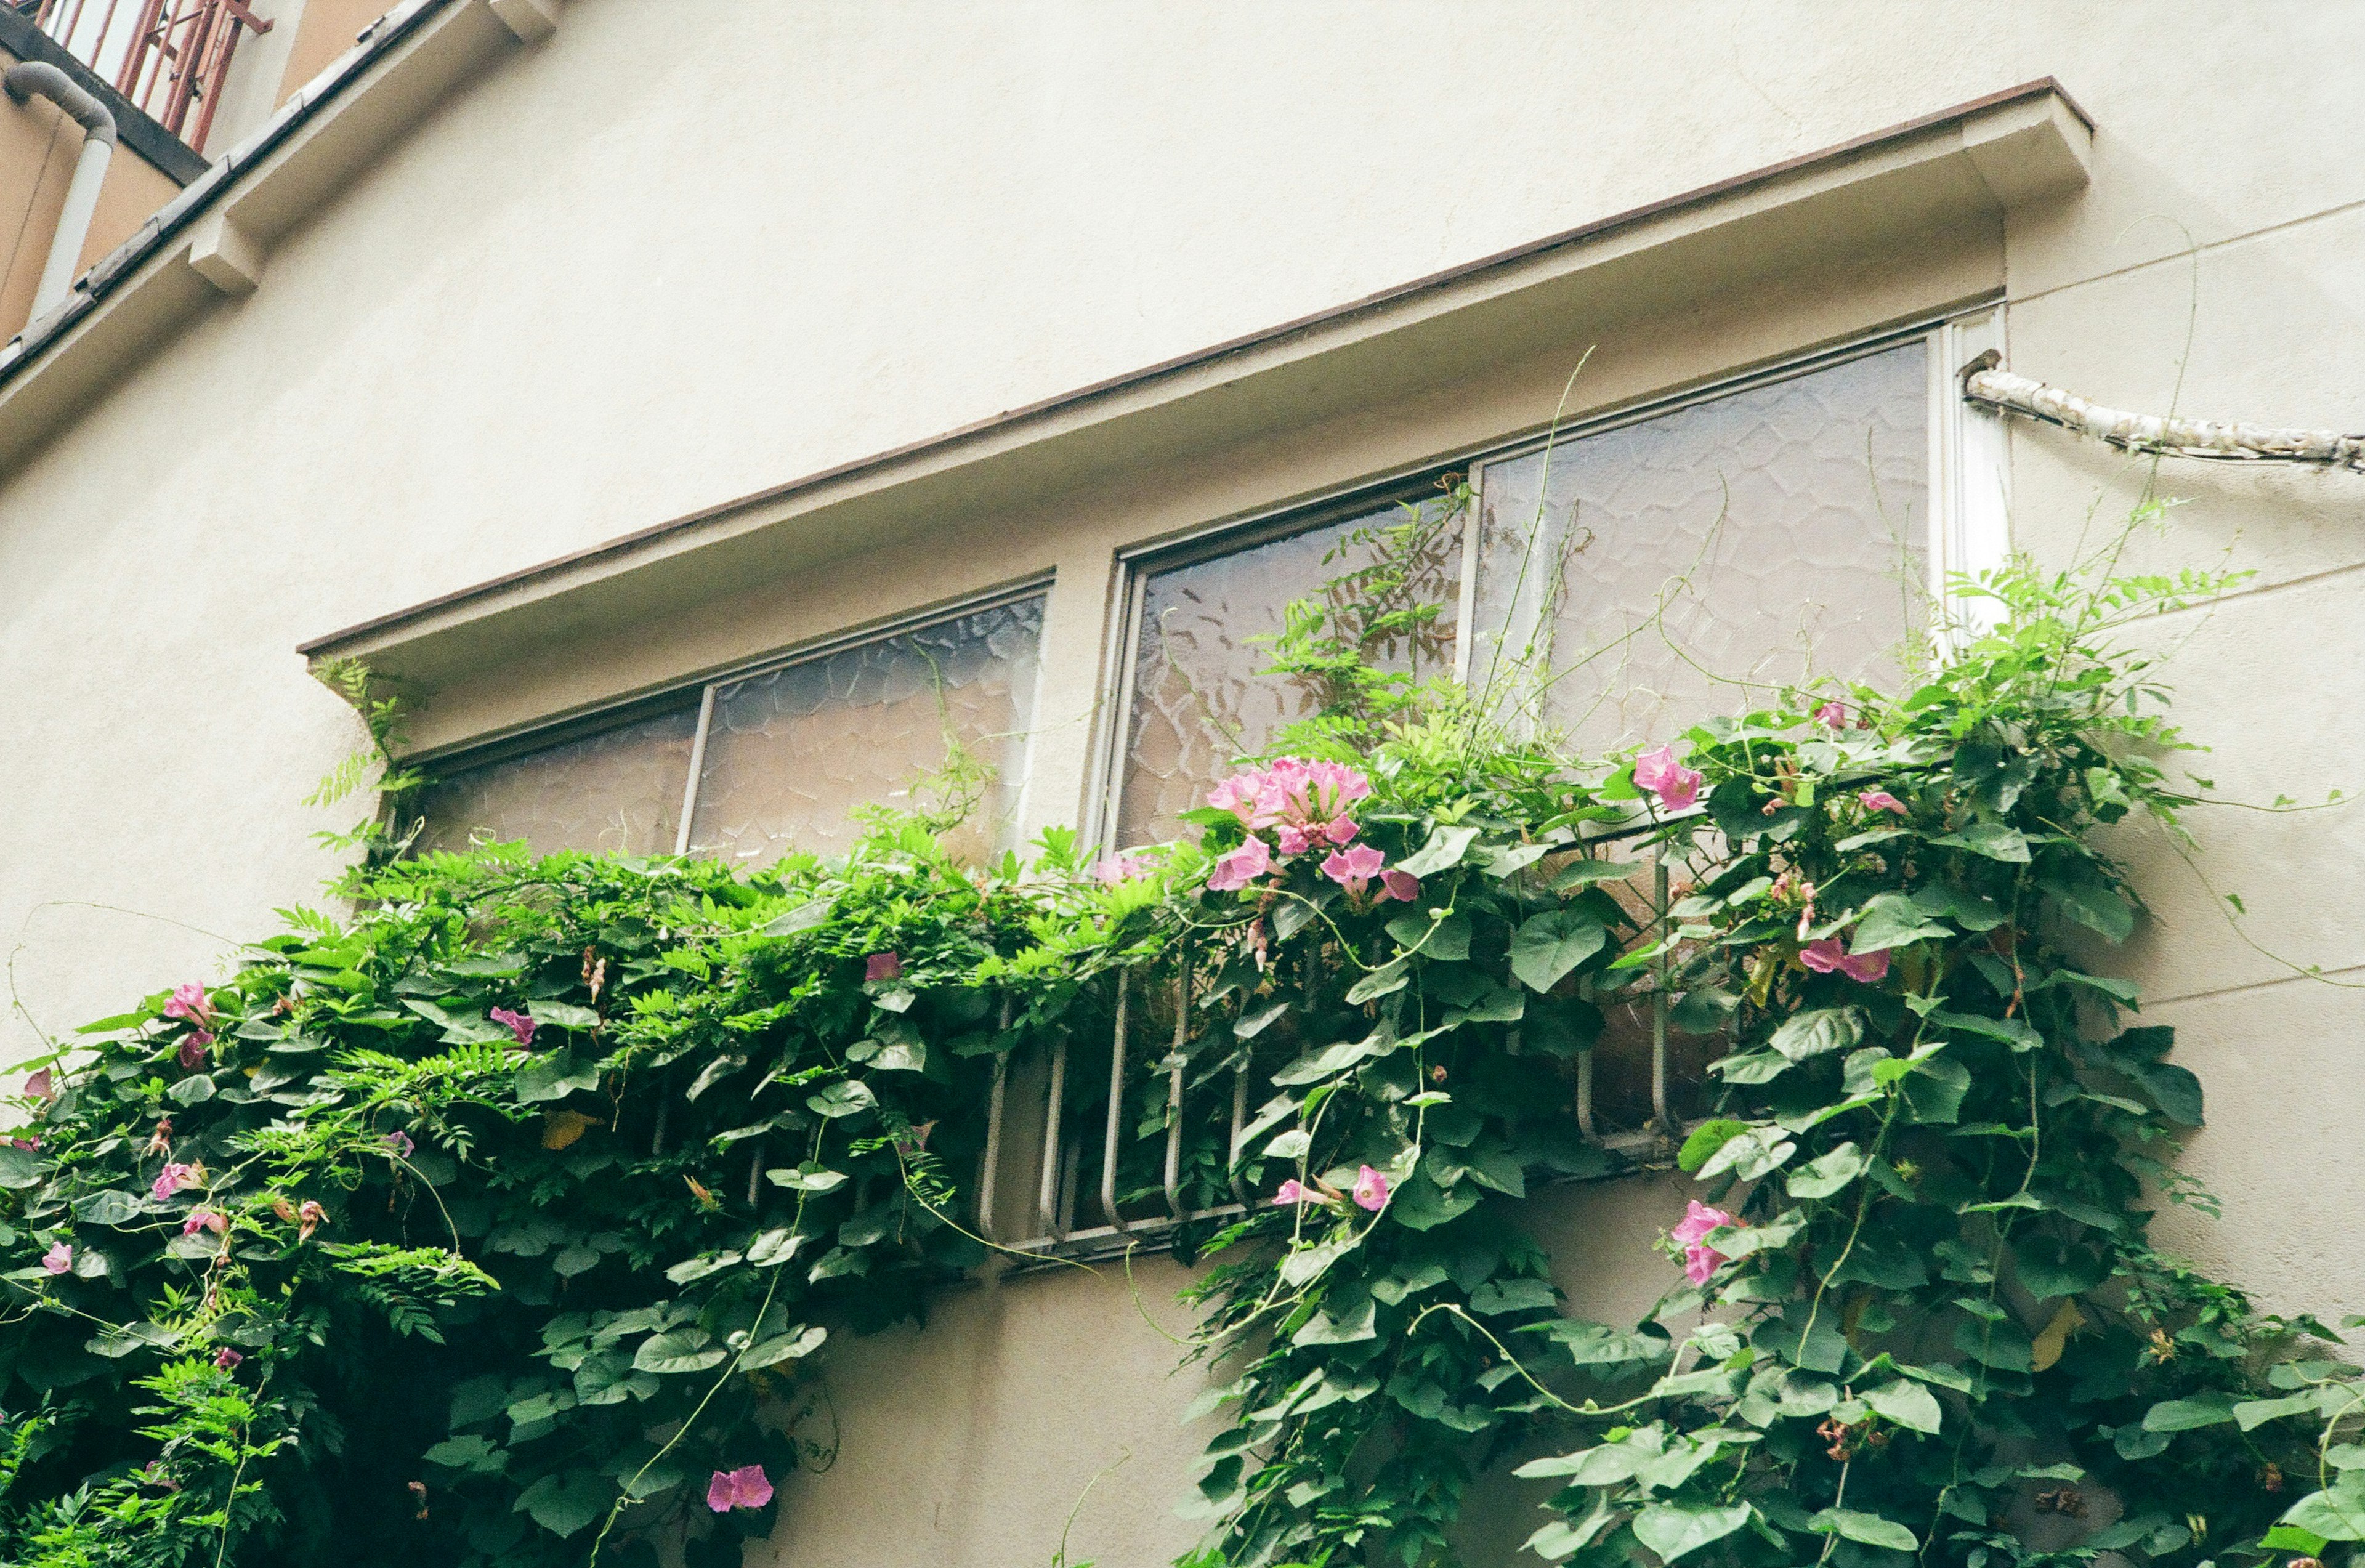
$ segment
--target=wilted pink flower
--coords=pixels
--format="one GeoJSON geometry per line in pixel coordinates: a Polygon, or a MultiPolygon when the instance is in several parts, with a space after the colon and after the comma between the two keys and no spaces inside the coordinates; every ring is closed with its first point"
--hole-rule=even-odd
{"type": "Polygon", "coordinates": [[[204,987],[200,982],[190,981],[177,986],[163,1009],[163,1015],[168,1019],[186,1021],[203,1027],[210,1024],[214,1015],[204,987]]]}
{"type": "Polygon", "coordinates": [[[144,1154],[155,1156],[169,1156],[172,1145],[173,1125],[170,1115],[161,1116],[144,1149],[144,1154]]]}
{"type": "Polygon", "coordinates": [[[902,963],[899,953],[892,951],[871,953],[866,957],[865,982],[879,982],[898,980],[902,976],[902,963]]]}
{"type": "Polygon", "coordinates": [[[1388,899],[1410,902],[1418,897],[1419,890],[1418,879],[1400,869],[1389,868],[1382,873],[1383,896],[1388,899]]]}
{"type": "Polygon", "coordinates": [[[1703,775],[1678,763],[1671,745],[1663,745],[1636,758],[1631,776],[1637,787],[1658,796],[1664,806],[1678,810],[1690,807],[1696,801],[1703,775]]]}
{"type": "Polygon", "coordinates": [[[38,1150],[42,1145],[42,1139],[37,1137],[28,1138],[21,1137],[11,1136],[6,1140],[9,1147],[29,1151],[38,1150]]]}
{"type": "Polygon", "coordinates": [[[53,1101],[58,1097],[53,1085],[51,1070],[45,1068],[27,1078],[23,1092],[28,1095],[48,1102],[53,1101]]]}
{"type": "Polygon", "coordinates": [[[230,1347],[223,1346],[214,1359],[214,1364],[219,1368],[226,1371],[233,1369],[241,1363],[244,1358],[241,1352],[230,1347]]]}
{"type": "Polygon", "coordinates": [[[196,1184],[196,1167],[189,1163],[167,1163],[151,1184],[151,1198],[163,1203],[183,1188],[196,1184]]]}
{"type": "Polygon", "coordinates": [[[307,1200],[300,1204],[296,1214],[299,1223],[299,1241],[308,1239],[317,1226],[325,1222],[325,1211],[317,1201],[307,1200]]]}
{"type": "Polygon", "coordinates": [[[1277,1191],[1272,1203],[1275,1206],[1285,1206],[1322,1201],[1320,1194],[1293,1178],[1284,1182],[1277,1191]]]}
{"type": "Polygon", "coordinates": [[[1348,890],[1351,895],[1360,895],[1369,881],[1382,871],[1385,857],[1377,849],[1366,845],[1333,851],[1322,863],[1321,869],[1326,876],[1348,890]]]}
{"type": "Polygon", "coordinates": [[[383,1141],[390,1151],[398,1158],[409,1159],[415,1150],[415,1143],[405,1131],[394,1130],[384,1135],[383,1141]]]}
{"type": "Polygon", "coordinates": [[[763,1469],[757,1464],[729,1472],[718,1471],[712,1473],[707,1503],[711,1510],[719,1514],[730,1512],[735,1508],[760,1509],[772,1500],[774,1489],[763,1469]]]}
{"type": "Polygon", "coordinates": [[[1848,715],[1845,704],[1835,700],[1824,702],[1814,710],[1812,716],[1818,722],[1831,728],[1839,729],[1846,727],[1848,715]]]}
{"type": "Polygon", "coordinates": [[[490,1010],[488,1015],[492,1021],[510,1029],[521,1047],[531,1047],[536,1025],[534,1021],[524,1013],[508,1008],[497,1007],[490,1010]]]}
{"type": "Polygon", "coordinates": [[[1262,840],[1252,834],[1237,848],[1218,857],[1206,887],[1211,891],[1229,891],[1242,890],[1272,869],[1272,861],[1270,848],[1262,840]]]}
{"type": "Polygon", "coordinates": [[[73,1248],[62,1240],[52,1244],[41,1260],[41,1267],[51,1275],[62,1275],[71,1269],[73,1258],[73,1248]]]}
{"type": "Polygon", "coordinates": [[[1800,961],[1810,969],[1821,973],[1839,973],[1860,982],[1869,983],[1884,979],[1889,968],[1889,951],[1886,949],[1865,955],[1847,954],[1837,937],[1826,937],[1807,945],[1799,953],[1800,961]]]}
{"type": "Polygon", "coordinates": [[[1892,812],[1901,816],[1909,814],[1907,807],[1896,797],[1885,790],[1872,790],[1860,792],[1857,798],[1860,805],[1868,811],[1878,812],[1882,811],[1892,812]]]}
{"type": "Polygon", "coordinates": [[[1130,854],[1102,858],[1093,868],[1093,878],[1104,886],[1112,886],[1147,875],[1152,870],[1151,861],[1130,854]]]}
{"type": "Polygon", "coordinates": [[[1686,1277],[1695,1285],[1705,1285],[1727,1258],[1705,1243],[1704,1238],[1717,1229],[1736,1226],[1741,1223],[1731,1214],[1690,1200],[1683,1218],[1670,1232],[1671,1239],[1684,1248],[1686,1277]]]}
{"type": "Polygon", "coordinates": [[[226,1231],[227,1218],[220,1214],[202,1209],[192,1211],[185,1221],[180,1234],[185,1238],[190,1237],[201,1228],[207,1229],[219,1235],[226,1231]]]}
{"type": "Polygon", "coordinates": [[[1388,1200],[1390,1184],[1384,1174],[1369,1165],[1362,1165],[1352,1191],[1353,1199],[1358,1205],[1368,1211],[1377,1211],[1384,1207],[1388,1200]]]}
{"type": "Polygon", "coordinates": [[[210,1033],[201,1029],[190,1032],[181,1038],[176,1055],[179,1063],[185,1070],[195,1070],[205,1063],[207,1048],[215,1042],[215,1036],[210,1033]]]}

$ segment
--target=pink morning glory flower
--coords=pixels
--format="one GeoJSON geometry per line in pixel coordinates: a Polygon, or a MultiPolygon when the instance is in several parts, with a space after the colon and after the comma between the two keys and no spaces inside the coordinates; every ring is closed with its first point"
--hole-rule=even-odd
{"type": "Polygon", "coordinates": [[[383,1141],[390,1152],[398,1158],[409,1159],[415,1151],[415,1143],[405,1131],[396,1130],[384,1135],[383,1141]]]}
{"type": "Polygon", "coordinates": [[[1857,798],[1860,805],[1869,812],[1892,812],[1901,816],[1909,814],[1907,807],[1897,798],[1886,790],[1872,790],[1860,792],[1857,798]]]}
{"type": "Polygon", "coordinates": [[[534,1021],[524,1013],[508,1008],[497,1007],[490,1010],[488,1015],[492,1021],[510,1029],[520,1047],[531,1047],[536,1025],[534,1021]]]}
{"type": "Polygon", "coordinates": [[[185,1238],[190,1237],[201,1228],[207,1229],[219,1235],[226,1231],[227,1218],[220,1214],[202,1209],[193,1211],[185,1219],[180,1234],[185,1238]]]}
{"type": "Polygon", "coordinates": [[[28,1095],[46,1102],[54,1101],[57,1097],[50,1069],[45,1068],[27,1078],[23,1092],[28,1095]]]}
{"type": "Polygon", "coordinates": [[[1663,745],[1638,757],[1631,772],[1636,787],[1656,795],[1664,806],[1677,810],[1688,808],[1696,801],[1703,775],[1680,764],[1676,759],[1672,745],[1663,745]]]}
{"type": "Polygon", "coordinates": [[[1670,1231],[1671,1239],[1684,1248],[1686,1277],[1695,1285],[1705,1285],[1727,1258],[1707,1244],[1703,1238],[1717,1229],[1737,1226],[1740,1223],[1732,1215],[1691,1200],[1682,1220],[1670,1231]]]}
{"type": "Polygon", "coordinates": [[[1272,862],[1270,847],[1260,838],[1251,834],[1240,846],[1218,857],[1206,886],[1210,891],[1239,891],[1272,869],[1272,862]]]}
{"type": "Polygon", "coordinates": [[[1304,853],[1307,848],[1322,841],[1310,835],[1303,829],[1295,825],[1284,823],[1277,827],[1276,835],[1277,846],[1281,854],[1287,856],[1304,853]]]}
{"type": "Polygon", "coordinates": [[[185,1021],[203,1026],[210,1024],[213,1014],[204,986],[198,982],[191,981],[177,986],[163,1009],[163,1015],[168,1019],[185,1021]]]}
{"type": "Polygon", "coordinates": [[[1860,982],[1868,983],[1884,979],[1889,969],[1890,955],[1887,949],[1866,955],[1847,954],[1837,937],[1826,937],[1807,945],[1799,953],[1800,961],[1809,969],[1820,973],[1839,973],[1860,982]]]}
{"type": "Polygon", "coordinates": [[[223,1346],[214,1359],[213,1364],[224,1371],[232,1370],[243,1361],[243,1355],[233,1348],[223,1346]]]}
{"type": "Polygon", "coordinates": [[[1384,898],[1409,902],[1418,897],[1420,886],[1418,879],[1400,869],[1391,868],[1384,872],[1381,878],[1384,898]]]}
{"type": "Polygon", "coordinates": [[[206,1059],[207,1050],[216,1040],[211,1033],[200,1029],[189,1033],[181,1039],[176,1055],[179,1064],[185,1070],[194,1070],[202,1066],[206,1059]]]}
{"type": "Polygon", "coordinates": [[[158,1202],[166,1201],[174,1193],[184,1188],[196,1184],[196,1167],[190,1164],[174,1162],[166,1164],[151,1184],[151,1198],[158,1202]]]}
{"type": "Polygon", "coordinates": [[[772,1500],[775,1490],[760,1465],[749,1465],[731,1472],[717,1471],[712,1473],[707,1499],[710,1509],[717,1514],[727,1513],[734,1509],[760,1509],[772,1500]]]}
{"type": "Polygon", "coordinates": [[[53,1244],[42,1257],[41,1267],[51,1275],[62,1275],[71,1269],[73,1258],[73,1248],[62,1240],[53,1244]]]}
{"type": "Polygon", "coordinates": [[[1848,716],[1845,704],[1835,700],[1824,702],[1814,710],[1812,715],[1815,720],[1830,728],[1837,729],[1845,728],[1848,716]]]}
{"type": "Polygon", "coordinates": [[[899,952],[887,951],[869,954],[866,958],[865,982],[881,982],[902,979],[902,964],[899,952]]]}
{"type": "Polygon", "coordinates": [[[1349,890],[1351,894],[1359,894],[1369,881],[1383,870],[1385,857],[1376,848],[1364,845],[1333,851],[1322,863],[1321,869],[1326,876],[1349,890]]]}
{"type": "Polygon", "coordinates": [[[1104,886],[1112,886],[1147,875],[1153,869],[1150,861],[1141,857],[1121,854],[1101,859],[1093,868],[1093,876],[1104,886]]]}
{"type": "Polygon", "coordinates": [[[1293,1178],[1284,1182],[1277,1191],[1272,1202],[1274,1206],[1286,1206],[1321,1201],[1320,1195],[1293,1178]]]}
{"type": "Polygon", "coordinates": [[[1377,1211],[1384,1207],[1388,1200],[1390,1184],[1384,1174],[1369,1165],[1362,1165],[1352,1191],[1353,1199],[1358,1205],[1368,1211],[1377,1211]]]}

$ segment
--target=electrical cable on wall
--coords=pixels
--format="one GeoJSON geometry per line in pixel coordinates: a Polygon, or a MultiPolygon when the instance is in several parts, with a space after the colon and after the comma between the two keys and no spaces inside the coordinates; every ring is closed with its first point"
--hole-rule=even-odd
{"type": "Polygon", "coordinates": [[[2099,406],[2073,393],[2000,369],[2001,355],[1991,349],[1967,363],[1961,374],[1964,396],[1968,402],[2006,414],[2016,414],[2099,439],[2124,451],[2225,461],[2264,461],[2317,464],[2365,473],[2365,435],[2131,413],[2099,406]]]}

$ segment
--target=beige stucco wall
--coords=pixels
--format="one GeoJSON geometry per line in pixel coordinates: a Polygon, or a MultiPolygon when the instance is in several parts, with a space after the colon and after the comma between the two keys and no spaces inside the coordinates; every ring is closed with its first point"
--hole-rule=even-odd
{"type": "MultiPolygon", "coordinates": [[[[84,140],[81,129],[46,98],[19,104],[0,96],[0,341],[25,325],[84,140]]],[[[149,217],[178,193],[181,186],[129,148],[118,144],[112,157],[77,264],[78,273],[119,246],[149,217]]],[[[17,62],[14,55],[0,50],[0,72],[17,62]]]]}
{"type": "MultiPolygon", "coordinates": [[[[2070,205],[1965,238],[2008,290],[2011,364],[2115,404],[2354,429],[2365,336],[2365,95],[2355,92],[2365,5],[2150,6],[2141,30],[2101,3],[1703,5],[1683,19],[1607,1],[1175,6],[1061,0],[995,7],[667,0],[573,0],[557,37],[490,70],[275,250],[261,292],[215,306],[0,484],[0,935],[24,1014],[54,1030],[210,966],[332,868],[305,835],[353,816],[297,804],[356,733],[290,650],[300,640],[648,524],[2041,75],[2057,76],[2098,123],[2092,188],[2070,205]]],[[[1115,1277],[1059,1271],[965,1292],[926,1328],[834,1352],[846,1446],[835,1470],[797,1481],[776,1560],[794,1568],[1043,1563],[1092,1476],[1070,1550],[1108,1568],[1149,1568],[1189,1538],[1169,1513],[1199,1439],[1174,1425],[1194,1387],[1115,1277]]],[[[2135,843],[2158,918],[2128,960],[2214,1097],[2186,1163],[2225,1199],[2224,1223],[2173,1222],[2169,1235],[2278,1307],[2365,1310],[2365,1270],[2316,1229],[2364,1196],[2356,992],[2300,980],[2231,937],[2212,896],[2172,854],[2135,843]]],[[[2262,576],[2213,612],[2169,624],[2185,722],[2215,748],[2202,770],[2249,800],[2365,786],[2365,734],[2346,714],[2365,676],[2365,480],[2178,466],[2168,561],[2232,551],[2262,576]]],[[[1384,469],[1545,417],[1521,380],[1433,392],[1204,462],[810,572],[789,594],[723,615],[783,642],[1052,566],[1051,639],[1093,639],[1117,543],[1384,469]]],[[[2355,980],[2365,953],[2365,818],[2215,812],[2195,822],[2207,876],[2247,899],[2260,944],[2355,980]]],[[[1626,397],[1889,319],[1809,279],[1606,336],[1586,396],[1626,397]]],[[[1681,1204],[1679,1187],[1663,1181],[1557,1193],[1538,1211],[1579,1305],[1634,1311],[1663,1278],[1639,1242],[1681,1204]]],[[[2057,556],[2135,482],[2109,455],[2025,430],[2012,437],[2017,537],[2057,556]]],[[[1094,671],[1070,664],[1046,688],[1033,813],[1058,821],[1079,808],[1094,671]]],[[[1979,265],[1941,253],[1888,265],[1896,298],[1944,304],[1979,265]]],[[[1170,1268],[1138,1270],[1142,1302],[1171,1327],[1170,1268]]],[[[34,1044],[23,1014],[5,1023],[9,1053],[34,1044]]]]}

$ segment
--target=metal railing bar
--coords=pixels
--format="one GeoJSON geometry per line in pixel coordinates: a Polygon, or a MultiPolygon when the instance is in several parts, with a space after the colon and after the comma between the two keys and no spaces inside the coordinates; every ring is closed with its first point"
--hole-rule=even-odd
{"type": "Polygon", "coordinates": [[[1051,1068],[1037,1199],[1037,1217],[1056,1240],[1064,1235],[1059,1220],[1060,1127],[1068,1046],[1063,1036],[1054,1047],[1051,1068]]]}
{"type": "Polygon", "coordinates": [[[1580,1135],[1589,1142],[1598,1143],[1602,1141],[1596,1126],[1594,1098],[1594,1070],[1596,1045],[1586,1047],[1578,1056],[1575,1108],[1580,1135]]]}
{"type": "Polygon", "coordinates": [[[1237,1200],[1245,1206],[1250,1201],[1241,1168],[1242,1137],[1247,1119],[1249,1062],[1246,1053],[1249,1047],[1243,1045],[1243,1055],[1236,1074],[1229,1127],[1227,1167],[1229,1185],[1237,1200]]]}
{"type": "MultiPolygon", "coordinates": [[[[1004,1117],[1009,1057],[1005,1052],[996,1062],[989,1100],[988,1124],[978,1186],[977,1230],[982,1235],[991,1237],[1004,1117]]],[[[1005,998],[1003,1011],[1005,1030],[1008,1004],[1005,998]]]]}
{"type": "Polygon", "coordinates": [[[1669,1109],[1666,1035],[1668,1008],[1667,991],[1669,969],[1666,943],[1671,934],[1669,909],[1669,877],[1664,856],[1653,856],[1653,886],[1660,951],[1653,959],[1654,984],[1652,1002],[1652,1097],[1656,1126],[1664,1135],[1672,1137],[1675,1123],[1669,1109]]]}
{"type": "Polygon", "coordinates": [[[1115,1191],[1116,1168],[1120,1146],[1124,1104],[1125,1065],[1129,1001],[1129,970],[1121,969],[1118,973],[1109,1087],[1109,1103],[1106,1116],[1099,1196],[1104,1215],[1115,1228],[1122,1232],[1130,1228],[1120,1211],[1115,1191]]]}
{"type": "Polygon", "coordinates": [[[1187,961],[1181,966],[1176,983],[1176,1014],[1168,1090],[1168,1133],[1163,1169],[1163,1189],[1170,1217],[1179,1222],[1184,1214],[1180,1193],[1180,1169],[1185,1073],[1184,1051],[1188,1036],[1190,972],[1187,961]]]}

